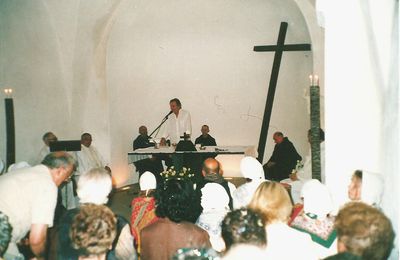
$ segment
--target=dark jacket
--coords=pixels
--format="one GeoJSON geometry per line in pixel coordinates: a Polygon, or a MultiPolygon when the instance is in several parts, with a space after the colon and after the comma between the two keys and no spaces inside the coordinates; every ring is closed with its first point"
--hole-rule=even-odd
{"type": "Polygon", "coordinates": [[[282,179],[287,178],[293,169],[295,169],[298,160],[301,161],[302,157],[298,154],[292,142],[290,142],[288,138],[284,137],[283,141],[279,144],[276,144],[272,155],[268,162],[275,162],[276,164],[274,167],[278,174],[282,179]]]}

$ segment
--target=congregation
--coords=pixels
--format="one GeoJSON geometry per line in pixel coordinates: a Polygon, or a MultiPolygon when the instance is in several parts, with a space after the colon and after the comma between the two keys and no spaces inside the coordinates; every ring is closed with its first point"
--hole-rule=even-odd
{"type": "MultiPolygon", "coordinates": [[[[132,195],[130,220],[112,212],[106,204],[113,189],[112,172],[92,143],[92,135],[84,132],[81,137],[81,150],[74,152],[50,152],[49,145],[58,139],[54,133],[48,132],[43,137],[44,146],[40,152],[41,161],[35,166],[23,165],[10,170],[0,178],[0,257],[6,260],[35,259],[205,259],[354,259],[387,259],[392,249],[395,235],[390,221],[380,209],[382,182],[379,175],[356,169],[348,187],[348,202],[335,209],[330,192],[323,180],[311,179],[310,155],[306,156],[304,167],[296,167],[302,159],[292,142],[280,132],[274,132],[273,137],[276,144],[272,156],[264,166],[254,157],[246,156],[241,159],[240,171],[246,182],[236,187],[224,177],[223,165],[213,156],[206,158],[181,157],[177,155],[145,157],[135,162],[139,176],[140,193],[136,196],[132,195]]],[[[183,133],[184,138],[192,134],[190,113],[181,109],[181,101],[174,99],[170,100],[171,116],[159,145],[177,145],[183,133]]],[[[158,145],[150,141],[146,126],[139,126],[139,136],[133,141],[133,150],[158,145]]],[[[209,133],[209,125],[203,125],[196,142],[202,146],[216,146],[216,141],[209,133]]],[[[324,141],[322,128],[320,134],[321,146],[324,141]]]]}

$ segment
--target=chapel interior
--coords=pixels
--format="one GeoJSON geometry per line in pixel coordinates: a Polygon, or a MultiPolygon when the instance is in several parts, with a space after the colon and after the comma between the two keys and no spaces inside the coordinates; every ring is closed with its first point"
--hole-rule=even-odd
{"type": "MultiPolygon", "coordinates": [[[[132,142],[138,134],[138,126],[145,125],[151,133],[169,111],[168,101],[176,97],[181,100],[183,108],[191,113],[194,138],[200,135],[201,126],[207,124],[218,145],[233,146],[251,146],[257,148],[263,119],[274,56],[274,52],[254,52],[254,46],[276,45],[281,22],[288,22],[285,44],[311,44],[311,51],[283,51],[263,161],[270,157],[274,146],[271,134],[280,130],[294,143],[300,154],[305,155],[309,149],[306,132],[310,127],[310,75],[318,75],[320,91],[320,124],[325,132],[326,183],[338,203],[344,202],[351,175],[355,169],[364,169],[381,174],[384,179],[382,210],[389,216],[398,234],[399,206],[399,112],[400,108],[399,79],[399,1],[257,0],[182,1],[146,0],[51,1],[2,0],[0,6],[0,98],[13,98],[15,125],[15,161],[26,161],[32,165],[42,144],[41,136],[48,131],[54,132],[60,140],[79,140],[82,133],[91,132],[93,142],[110,166],[117,189],[138,183],[138,175],[133,164],[129,163],[127,154],[132,151],[132,142]],[[5,93],[3,89],[13,89],[11,94],[5,93]]],[[[217,157],[224,166],[224,177],[240,178],[239,163],[241,155],[217,157]]],[[[0,158],[5,161],[7,153],[6,117],[4,105],[0,105],[0,158]]]]}

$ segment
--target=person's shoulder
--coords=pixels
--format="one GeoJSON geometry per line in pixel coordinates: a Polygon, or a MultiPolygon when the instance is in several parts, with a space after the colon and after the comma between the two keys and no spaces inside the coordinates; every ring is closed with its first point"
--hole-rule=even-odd
{"type": "Polygon", "coordinates": [[[325,260],[360,260],[364,259],[360,256],[351,254],[352,253],[347,252],[344,252],[340,253],[330,256],[326,258],[323,259],[325,260]]]}
{"type": "Polygon", "coordinates": [[[229,188],[231,194],[237,189],[235,185],[232,183],[228,181],[226,181],[229,188]]]}
{"type": "Polygon", "coordinates": [[[208,232],[202,228],[190,222],[183,221],[183,222],[179,223],[187,229],[190,230],[191,233],[196,233],[200,235],[205,235],[206,233],[208,237],[208,232]]]}
{"type": "Polygon", "coordinates": [[[152,223],[144,228],[143,228],[141,232],[148,233],[152,233],[150,232],[156,231],[162,227],[167,225],[167,224],[164,218],[159,218],[158,220],[153,223],[152,223]]]}
{"type": "Polygon", "coordinates": [[[181,114],[182,112],[183,115],[190,116],[190,112],[188,110],[182,109],[181,109],[179,113],[181,114]]]}

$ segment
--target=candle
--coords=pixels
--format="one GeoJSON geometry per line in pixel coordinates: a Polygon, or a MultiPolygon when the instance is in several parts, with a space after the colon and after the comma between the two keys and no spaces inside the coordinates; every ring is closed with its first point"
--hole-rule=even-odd
{"type": "Polygon", "coordinates": [[[313,84],[313,76],[311,73],[309,76],[310,84],[311,87],[313,84]]]}
{"type": "Polygon", "coordinates": [[[10,88],[6,89],[4,89],[4,93],[5,93],[7,98],[11,98],[12,93],[12,89],[10,88]]]}
{"type": "Polygon", "coordinates": [[[315,84],[315,86],[319,86],[319,79],[318,75],[316,75],[314,76],[315,80],[314,86],[315,84]]]}

